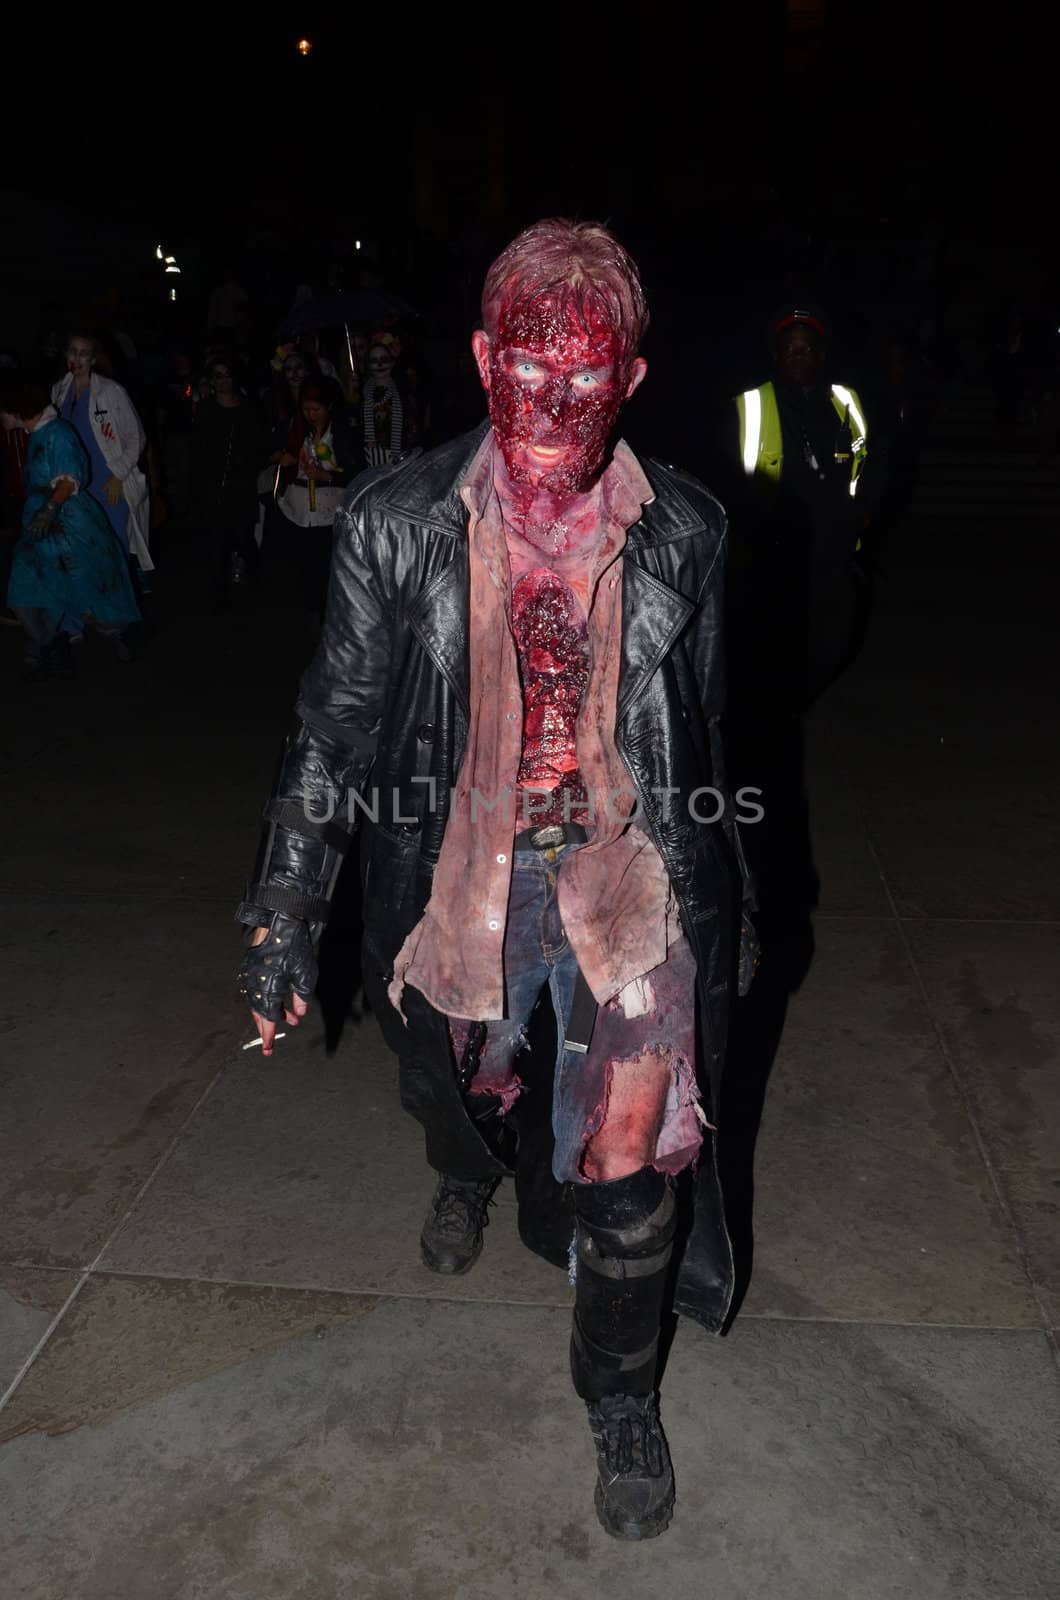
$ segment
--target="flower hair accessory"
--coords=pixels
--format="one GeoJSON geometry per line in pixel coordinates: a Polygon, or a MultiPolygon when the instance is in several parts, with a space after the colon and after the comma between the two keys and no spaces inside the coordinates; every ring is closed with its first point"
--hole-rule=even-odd
{"type": "Polygon", "coordinates": [[[396,361],[401,355],[401,342],[397,335],[387,332],[376,332],[369,341],[369,346],[377,345],[384,346],[396,361]]]}
{"type": "Polygon", "coordinates": [[[291,341],[276,347],[276,352],[270,363],[274,371],[279,372],[283,369],[286,359],[292,354],[298,353],[296,345],[291,341]]]}

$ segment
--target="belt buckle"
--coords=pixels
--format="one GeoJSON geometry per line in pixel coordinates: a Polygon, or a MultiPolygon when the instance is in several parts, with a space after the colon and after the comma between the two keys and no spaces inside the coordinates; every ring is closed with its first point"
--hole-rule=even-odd
{"type": "Polygon", "coordinates": [[[566,843],[566,834],[562,825],[550,824],[531,832],[530,837],[530,845],[536,849],[544,849],[557,848],[566,843]]]}

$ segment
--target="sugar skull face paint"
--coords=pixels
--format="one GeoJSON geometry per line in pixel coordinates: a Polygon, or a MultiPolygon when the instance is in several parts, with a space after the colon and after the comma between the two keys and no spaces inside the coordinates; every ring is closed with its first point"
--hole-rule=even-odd
{"type": "Polygon", "coordinates": [[[577,306],[571,297],[547,293],[504,311],[492,342],[483,332],[474,335],[473,348],[489,401],[490,418],[512,484],[561,498],[586,490],[603,467],[622,405],[641,381],[647,366],[640,357],[627,364],[615,329],[601,313],[577,306]]]}
{"type": "Polygon", "coordinates": [[[395,363],[395,357],[385,345],[373,344],[368,352],[367,365],[371,378],[377,383],[383,383],[392,373],[395,363]]]}

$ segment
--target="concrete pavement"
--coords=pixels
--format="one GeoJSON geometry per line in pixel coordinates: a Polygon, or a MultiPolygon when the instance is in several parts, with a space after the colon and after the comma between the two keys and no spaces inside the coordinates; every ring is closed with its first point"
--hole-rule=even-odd
{"type": "Polygon", "coordinates": [[[26,1600],[248,1600],[632,1596],[648,1590],[816,1600],[1030,1600],[1055,1594],[1060,1542],[1060,1394],[1054,1357],[1060,1313],[1057,952],[1060,945],[1054,555],[1044,534],[962,536],[916,523],[899,539],[866,654],[813,720],[807,762],[815,863],[821,886],[812,966],[787,1010],[754,1155],[754,1269],[738,1321],[723,1341],[680,1325],[662,1388],[680,1495],[672,1530],[644,1548],[615,1545],[594,1521],[592,1445],[565,1371],[570,1291],[563,1276],[521,1249],[510,1191],[499,1193],[481,1262],[467,1279],[439,1280],[419,1266],[416,1237],[432,1184],[374,1023],[353,1006],[332,1052],[320,1014],[263,1062],[233,995],[239,941],[232,919],[306,643],[274,592],[228,619],[204,618],[193,578],[172,553],[159,635],[140,661],[124,667],[88,642],[78,683],[18,686],[16,632],[2,629],[6,851],[0,1016],[0,1520],[5,1591],[26,1600]]]}

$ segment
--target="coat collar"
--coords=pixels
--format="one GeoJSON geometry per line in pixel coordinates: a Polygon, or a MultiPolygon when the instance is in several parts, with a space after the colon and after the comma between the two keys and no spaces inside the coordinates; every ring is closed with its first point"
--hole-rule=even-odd
{"type": "MultiPolygon", "coordinates": [[[[468,512],[460,491],[487,437],[488,423],[474,433],[413,462],[396,474],[383,496],[380,511],[420,526],[431,526],[454,540],[453,556],[412,602],[408,612],[408,623],[465,710],[469,710],[468,594],[469,582],[467,527],[468,512]]],[[[619,721],[628,714],[662,660],[674,646],[695,608],[695,602],[671,588],[652,572],[652,550],[705,528],[704,521],[679,491],[668,470],[649,462],[643,469],[654,496],[629,532],[623,558],[623,629],[618,701],[619,721]]]]}
{"type": "MultiPolygon", "coordinates": [[[[53,388],[53,401],[61,408],[67,394],[72,385],[72,375],[68,370],[57,382],[53,388]]],[[[104,392],[110,381],[93,369],[91,369],[88,390],[90,399],[96,399],[104,392]]]]}
{"type": "Polygon", "coordinates": [[[415,457],[400,469],[382,486],[378,508],[381,514],[416,525],[429,527],[466,543],[467,514],[460,492],[469,470],[489,431],[489,421],[484,421],[476,430],[428,453],[415,457]]]}

